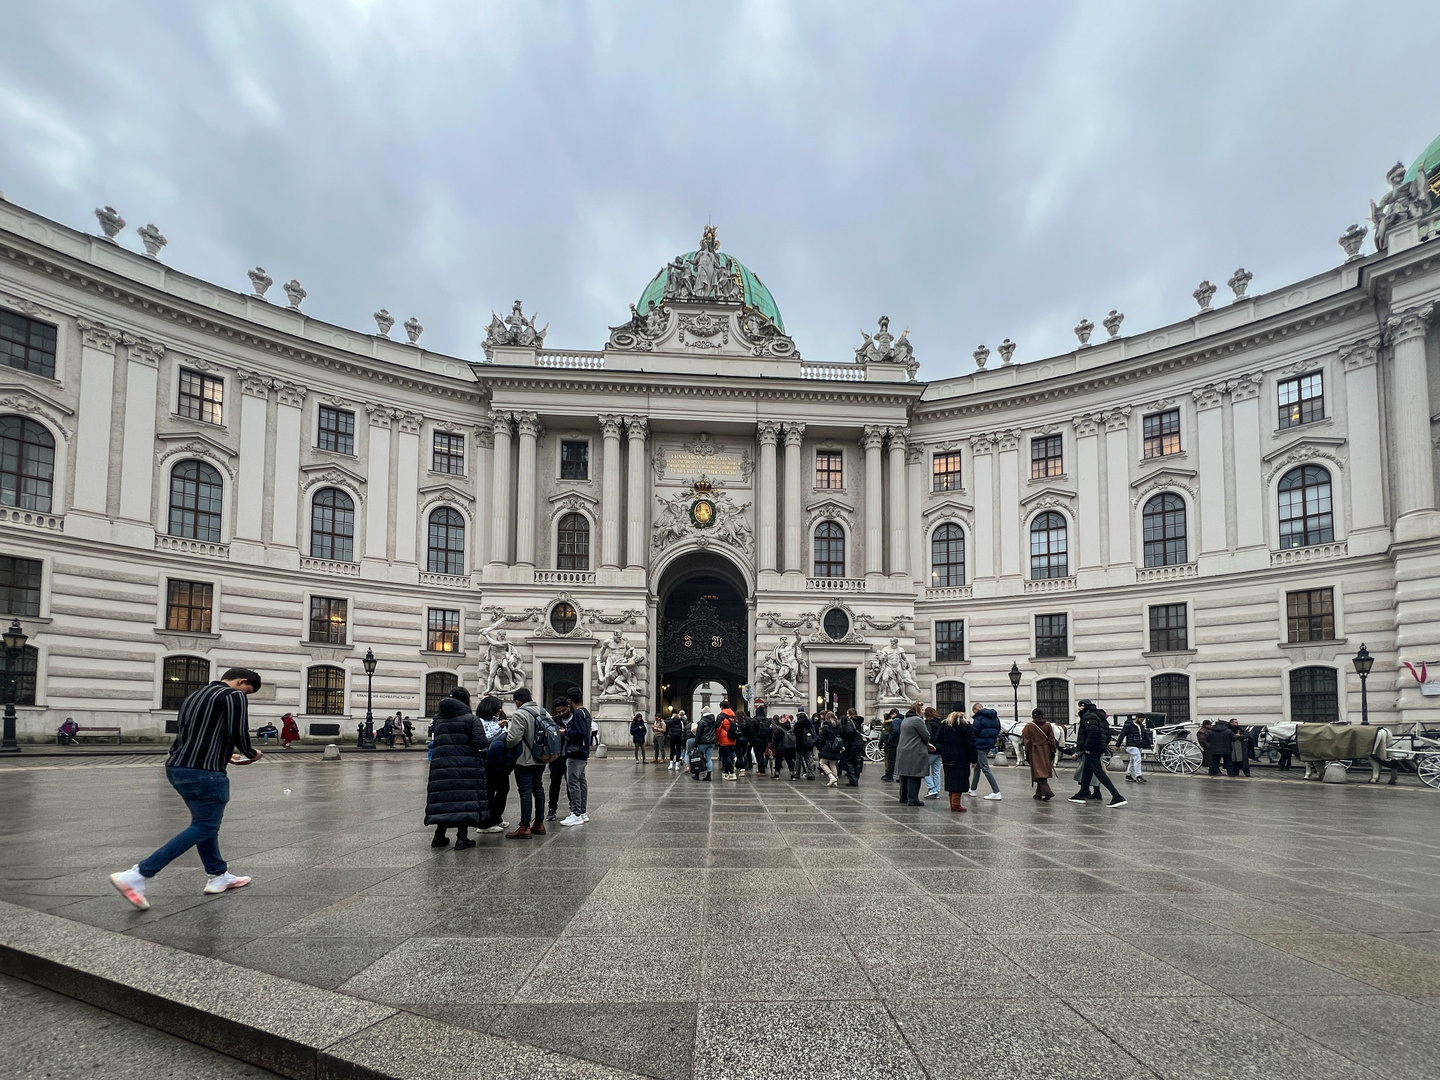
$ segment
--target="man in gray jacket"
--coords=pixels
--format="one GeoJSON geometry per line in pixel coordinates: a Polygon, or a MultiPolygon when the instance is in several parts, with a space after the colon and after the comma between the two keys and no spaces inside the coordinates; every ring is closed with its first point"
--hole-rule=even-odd
{"type": "Polygon", "coordinates": [[[511,839],[526,839],[534,835],[544,835],[546,831],[543,821],[543,776],[544,764],[536,761],[533,752],[536,736],[536,719],[542,711],[534,702],[529,690],[523,687],[514,691],[514,699],[519,707],[509,719],[506,728],[506,749],[519,748],[514,771],[520,802],[520,816],[518,828],[505,835],[511,839]],[[532,798],[537,790],[542,793],[542,798],[532,798]]]}

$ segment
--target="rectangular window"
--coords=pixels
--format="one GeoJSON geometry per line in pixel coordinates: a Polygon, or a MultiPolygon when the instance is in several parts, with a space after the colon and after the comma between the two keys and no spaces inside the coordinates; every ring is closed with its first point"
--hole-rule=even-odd
{"type": "Polygon", "coordinates": [[[1278,427],[1282,429],[1300,425],[1325,418],[1322,373],[1316,372],[1295,378],[1282,381],[1278,384],[1278,427]]]}
{"type": "Polygon", "coordinates": [[[41,561],[8,556],[0,556],[0,595],[5,603],[4,614],[11,616],[24,616],[37,617],[40,612],[40,601],[42,566],[41,561]]]}
{"type": "Polygon", "coordinates": [[[932,458],[932,492],[942,492],[959,490],[962,484],[961,455],[959,451],[934,454],[932,458]]]}
{"type": "Polygon", "coordinates": [[[1287,592],[1287,638],[1290,643],[1333,640],[1336,636],[1334,618],[1333,588],[1287,592]]]}
{"type": "Polygon", "coordinates": [[[1063,435],[1050,435],[1031,438],[1031,478],[1036,479],[1063,475],[1063,435]]]}
{"type": "Polygon", "coordinates": [[[459,638],[460,614],[459,610],[437,609],[428,609],[427,650],[437,652],[458,652],[460,647],[459,638]]]}
{"type": "Polygon", "coordinates": [[[1188,646],[1187,605],[1183,603],[1175,604],[1156,605],[1149,607],[1149,651],[1156,653],[1186,651],[1188,646]]]}
{"type": "Polygon", "coordinates": [[[562,440],[560,444],[560,478],[564,480],[589,480],[589,442],[581,440],[562,440]]]}
{"type": "Polygon", "coordinates": [[[843,451],[818,450],[815,459],[815,489],[843,489],[843,451]]]}
{"type": "Polygon", "coordinates": [[[170,580],[168,584],[166,626],[167,630],[207,634],[212,632],[213,584],[205,582],[170,580]]]}
{"type": "Polygon", "coordinates": [[[946,620],[935,622],[935,662],[960,662],[964,660],[964,620],[946,620]]]}
{"type": "Polygon", "coordinates": [[[1035,616],[1036,650],[1035,654],[1037,658],[1068,656],[1068,614],[1052,614],[1035,616]]]}
{"type": "Polygon", "coordinates": [[[1143,457],[1148,459],[1177,453],[1181,451],[1180,434],[1180,414],[1177,409],[1143,417],[1143,457]]]}
{"type": "Polygon", "coordinates": [[[57,334],[56,327],[36,321],[6,310],[0,310],[0,363],[48,378],[54,378],[57,334]]]}
{"type": "Polygon", "coordinates": [[[177,410],[178,415],[212,424],[221,425],[223,421],[223,380],[186,369],[181,369],[177,410]]]}
{"type": "Polygon", "coordinates": [[[318,415],[317,447],[322,450],[348,455],[354,455],[355,413],[327,406],[320,406],[318,415]]]}
{"type": "Polygon", "coordinates": [[[347,638],[347,600],[324,597],[311,597],[310,609],[309,642],[317,644],[345,645],[347,638]]]}
{"type": "Polygon", "coordinates": [[[433,438],[432,471],[452,475],[465,475],[465,438],[463,434],[436,431],[433,438]]]}

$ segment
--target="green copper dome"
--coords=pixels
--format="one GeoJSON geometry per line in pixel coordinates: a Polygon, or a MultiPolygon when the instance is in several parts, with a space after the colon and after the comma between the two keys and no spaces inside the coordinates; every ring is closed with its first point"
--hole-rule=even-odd
{"type": "MultiPolygon", "coordinates": [[[[756,274],[733,257],[719,251],[713,228],[707,227],[705,240],[701,243],[714,245],[708,248],[719,261],[722,272],[731,277],[738,273],[742,288],[740,297],[745,305],[768,317],[783,334],[784,323],[772,294],[756,274]]],[[[646,313],[652,300],[658,307],[664,299],[671,266],[666,266],[659,271],[642,293],[637,306],[639,312],[646,313]]],[[[694,274],[699,250],[679,256],[679,260],[694,274]]]]}

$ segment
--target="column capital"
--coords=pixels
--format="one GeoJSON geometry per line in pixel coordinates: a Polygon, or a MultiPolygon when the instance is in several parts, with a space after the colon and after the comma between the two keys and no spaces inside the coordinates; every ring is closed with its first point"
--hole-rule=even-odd
{"type": "Polygon", "coordinates": [[[761,446],[767,445],[774,446],[778,442],[781,432],[782,426],[781,422],[773,420],[762,420],[757,423],[757,440],[761,446]]]}
{"type": "Polygon", "coordinates": [[[970,437],[972,451],[973,455],[991,454],[995,448],[996,435],[992,433],[979,433],[970,437]]]}
{"type": "Polygon", "coordinates": [[[478,424],[474,428],[476,443],[478,447],[487,449],[493,448],[495,435],[494,428],[483,424],[478,424]]]}
{"type": "Polygon", "coordinates": [[[82,343],[87,346],[113,353],[121,338],[121,332],[99,322],[82,317],[76,320],[82,336],[82,343]]]}
{"type": "Polygon", "coordinates": [[[785,443],[787,447],[799,447],[802,443],[806,426],[804,422],[792,421],[784,424],[784,431],[785,443]]]}
{"type": "Polygon", "coordinates": [[[374,403],[365,403],[364,408],[368,415],[371,426],[388,428],[399,412],[392,408],[374,403]]]}
{"type": "Polygon", "coordinates": [[[1197,408],[1203,410],[1219,407],[1223,399],[1224,385],[1219,383],[1211,383],[1195,389],[1191,392],[1197,408]]]}
{"type": "Polygon", "coordinates": [[[1001,452],[1018,451],[1023,435],[1022,430],[1013,427],[997,433],[998,448],[1001,452]]]}
{"type": "Polygon", "coordinates": [[[884,426],[870,425],[863,428],[860,444],[864,450],[882,449],[885,431],[884,426]]]}
{"type": "Polygon", "coordinates": [[[517,433],[523,437],[538,438],[542,430],[537,413],[530,411],[523,411],[514,413],[517,433]]]}
{"type": "Polygon", "coordinates": [[[512,433],[514,424],[512,415],[509,411],[496,410],[491,413],[492,431],[492,437],[509,437],[512,433]]]}
{"type": "Polygon", "coordinates": [[[399,428],[402,433],[413,434],[419,434],[424,420],[421,414],[411,411],[404,411],[399,414],[399,428]]]}
{"type": "Polygon", "coordinates": [[[903,453],[908,439],[908,429],[903,427],[889,427],[887,431],[891,451],[899,450],[903,453]]]}
{"type": "Polygon", "coordinates": [[[152,366],[157,366],[165,351],[165,346],[161,343],[139,336],[123,333],[120,340],[127,346],[127,355],[129,359],[152,366]]]}
{"type": "Polygon", "coordinates": [[[1086,412],[1072,418],[1071,423],[1074,428],[1077,437],[1085,437],[1097,435],[1099,429],[1100,419],[1100,414],[1086,412]]]}
{"type": "Polygon", "coordinates": [[[601,414],[598,419],[604,438],[609,439],[619,439],[621,428],[623,422],[623,417],[615,414],[601,414]]]}
{"type": "Polygon", "coordinates": [[[1225,383],[1225,389],[1231,393],[1232,402],[1239,402],[1258,397],[1263,383],[1263,376],[1258,374],[1246,374],[1225,383]]]}
{"type": "Polygon", "coordinates": [[[1386,322],[1386,338],[1391,345],[1397,345],[1418,338],[1423,338],[1430,326],[1435,310],[1435,304],[1427,304],[1390,315],[1386,322]]]}
{"type": "Polygon", "coordinates": [[[1128,428],[1130,414],[1132,410],[1130,406],[1123,407],[1109,411],[1104,414],[1104,419],[1107,432],[1123,431],[1128,428]]]}
{"type": "Polygon", "coordinates": [[[294,407],[303,407],[304,401],[308,393],[308,388],[289,382],[277,383],[276,387],[279,404],[294,407]]]}
{"type": "MultiPolygon", "coordinates": [[[[276,381],[259,373],[242,369],[237,369],[237,377],[243,395],[252,396],[263,399],[268,399],[270,389],[275,385],[276,381]]],[[[131,351],[132,357],[134,352],[133,347],[131,351]]]]}
{"type": "Polygon", "coordinates": [[[908,444],[906,452],[906,459],[908,464],[917,464],[921,462],[925,455],[925,449],[924,445],[917,442],[912,442],[908,444]]]}
{"type": "Polygon", "coordinates": [[[625,417],[626,435],[632,441],[644,441],[648,436],[648,421],[646,417],[635,415],[625,417]]]}
{"type": "Polygon", "coordinates": [[[1341,348],[1339,355],[1347,371],[1377,364],[1379,348],[1382,343],[1382,336],[1372,335],[1360,339],[1341,348]]]}

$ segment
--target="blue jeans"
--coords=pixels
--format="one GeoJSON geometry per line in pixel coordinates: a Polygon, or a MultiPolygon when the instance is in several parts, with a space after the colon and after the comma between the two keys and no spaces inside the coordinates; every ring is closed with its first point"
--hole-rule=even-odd
{"type": "Polygon", "coordinates": [[[927,778],[929,792],[938,793],[942,788],[942,759],[938,753],[931,753],[929,757],[929,772],[927,778]]]}
{"type": "Polygon", "coordinates": [[[191,814],[191,824],[138,864],[141,874],[148,879],[154,877],[173,860],[193,847],[197,848],[205,872],[212,877],[227,873],[227,866],[218,848],[218,835],[225,806],[229,798],[229,783],[227,773],[187,768],[166,767],[166,778],[184,801],[191,814]]]}
{"type": "Polygon", "coordinates": [[[700,744],[698,747],[702,755],[704,762],[704,772],[709,774],[712,770],[712,756],[715,748],[714,744],[700,744]]]}

